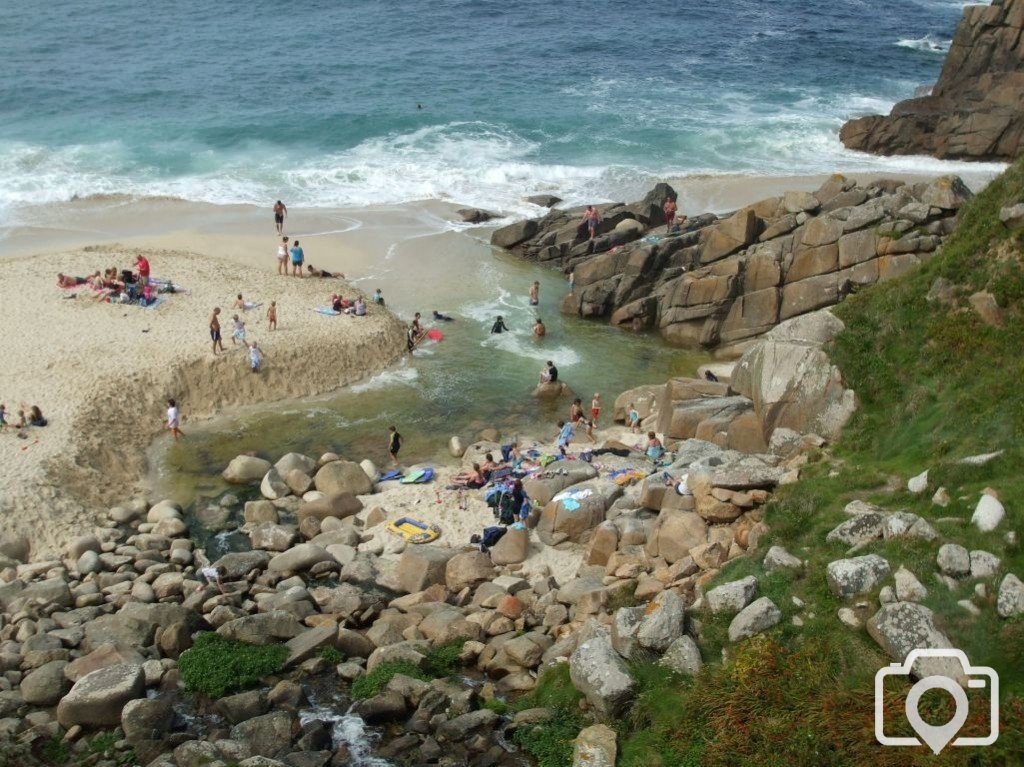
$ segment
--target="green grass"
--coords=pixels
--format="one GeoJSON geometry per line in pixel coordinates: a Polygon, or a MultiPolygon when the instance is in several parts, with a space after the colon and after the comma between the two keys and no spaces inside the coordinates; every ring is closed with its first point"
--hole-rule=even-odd
{"type": "MultiPolygon", "coordinates": [[[[1003,537],[1008,530],[1024,531],[1024,445],[1024,398],[1019,390],[1024,377],[1024,261],[1021,235],[1008,233],[998,220],[999,207],[1024,200],[1024,158],[995,180],[963,211],[959,228],[929,262],[903,278],[856,293],[835,310],[846,326],[829,351],[860,405],[838,444],[811,457],[797,484],[781,487],[764,512],[770,531],[760,550],[777,543],[808,563],[805,571],[765,573],[758,556],[734,560],[706,588],[752,574],[759,578],[759,591],[779,605],[784,619],[772,631],[736,646],[726,641],[730,616],[700,615],[704,670],[694,679],[675,678],[654,665],[634,665],[639,695],[627,714],[613,724],[619,736],[619,767],[811,767],[925,765],[986,767],[1020,765],[1024,742],[1024,620],[1001,620],[995,613],[995,592],[1005,571],[1024,577],[1024,550],[1003,537]],[[904,564],[930,589],[925,602],[941,627],[975,664],[994,666],[1001,680],[1001,735],[995,745],[983,748],[949,748],[937,757],[924,749],[880,748],[873,736],[873,676],[889,660],[865,631],[846,628],[835,616],[842,603],[827,590],[826,563],[846,556],[846,546],[825,542],[827,533],[846,518],[843,507],[852,499],[868,500],[892,511],[906,510],[928,519],[943,540],[879,540],[858,553],[880,553],[895,569],[904,564]],[[945,540],[994,553],[1002,559],[1000,574],[987,580],[988,600],[977,600],[983,615],[971,618],[956,602],[971,597],[976,581],[968,579],[952,592],[934,578],[937,549],[945,540]],[[968,523],[981,490],[996,488],[1008,515],[995,533],[982,533],[968,523]],[[992,292],[1003,311],[1003,327],[989,327],[970,309],[966,298],[980,289],[992,292]],[[942,276],[956,285],[957,305],[949,306],[924,299],[934,281],[942,276]],[[904,491],[906,479],[929,468],[929,491],[918,497],[904,491]],[[1004,455],[981,468],[957,463],[963,456],[1001,450],[1004,455]],[[953,501],[944,510],[930,502],[938,486],[946,487],[953,501]]],[[[570,764],[571,725],[582,725],[566,672],[547,672],[524,704],[541,705],[538,700],[560,701],[559,718],[524,735],[524,746],[548,767],[570,764]]],[[[886,706],[900,714],[906,686],[887,695],[886,706]]],[[[877,607],[877,593],[863,598],[877,607]]]]}
{"type": "Polygon", "coordinates": [[[514,741],[535,759],[537,767],[564,767],[572,763],[572,743],[579,731],[589,723],[582,716],[579,704],[582,696],[570,682],[568,663],[559,663],[542,672],[533,691],[515,701],[512,707],[516,712],[532,708],[549,708],[553,715],[544,722],[521,727],[514,732],[514,741]]]}
{"type": "Polygon", "coordinates": [[[192,648],[181,654],[178,665],[182,681],[189,692],[200,694],[213,699],[222,697],[229,692],[254,686],[264,677],[277,673],[282,669],[288,654],[287,648],[281,644],[255,646],[228,639],[216,633],[203,633],[198,636],[192,648]]]}
{"type": "Polygon", "coordinates": [[[441,678],[453,676],[463,664],[460,659],[465,641],[456,641],[431,648],[427,655],[423,665],[424,672],[432,678],[441,678]]]}

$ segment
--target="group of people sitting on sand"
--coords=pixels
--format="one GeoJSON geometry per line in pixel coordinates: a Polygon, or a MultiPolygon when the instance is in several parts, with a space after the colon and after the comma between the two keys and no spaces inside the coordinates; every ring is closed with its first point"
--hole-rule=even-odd
{"type": "Polygon", "coordinates": [[[19,411],[19,419],[17,423],[8,423],[8,415],[5,403],[0,405],[0,430],[5,430],[9,427],[13,427],[19,430],[18,436],[25,438],[23,430],[27,427],[31,426],[36,427],[42,427],[47,426],[48,422],[37,405],[28,406],[26,403],[22,402],[19,411]]]}
{"type": "Polygon", "coordinates": [[[113,303],[134,304],[149,306],[156,302],[158,293],[175,293],[176,289],[173,283],[151,279],[148,259],[139,253],[135,260],[135,269],[120,269],[114,265],[101,273],[98,269],[94,274],[84,277],[70,276],[58,272],[56,284],[59,288],[70,289],[84,286],[96,292],[96,300],[113,303]]]}
{"type": "Polygon", "coordinates": [[[344,297],[338,294],[332,294],[330,301],[330,305],[335,312],[349,314],[355,316],[366,316],[367,312],[366,300],[359,296],[351,300],[344,297]]]}

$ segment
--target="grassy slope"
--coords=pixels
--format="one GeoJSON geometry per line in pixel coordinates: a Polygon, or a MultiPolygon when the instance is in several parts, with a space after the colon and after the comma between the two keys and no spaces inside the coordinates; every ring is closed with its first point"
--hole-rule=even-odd
{"type": "MultiPolygon", "coordinates": [[[[981,617],[971,618],[956,602],[973,594],[973,580],[951,592],[934,579],[937,542],[882,541],[866,549],[913,570],[930,591],[926,601],[947,633],[974,663],[995,666],[1003,686],[1001,739],[991,748],[946,749],[939,758],[922,748],[883,748],[875,744],[872,727],[874,671],[888,662],[864,630],[845,629],[835,616],[842,604],[826,590],[825,564],[846,554],[842,545],[825,543],[826,532],[846,518],[841,509],[851,499],[864,498],[892,510],[906,509],[930,519],[944,539],[999,555],[1003,568],[1024,578],[1024,551],[1004,538],[1006,530],[1024,531],[1024,475],[1019,470],[1024,451],[1017,442],[1024,433],[1024,401],[1019,390],[1024,374],[1024,277],[1021,236],[1011,237],[997,219],[1001,205],[1024,200],[1024,159],[995,181],[965,209],[960,227],[931,262],[904,278],[857,294],[836,310],[848,328],[836,341],[832,357],[860,399],[859,411],[833,452],[811,461],[800,483],[782,490],[766,512],[772,540],[810,562],[805,574],[765,573],[756,559],[736,560],[716,578],[716,584],[754,573],[784,614],[783,623],[770,633],[728,650],[729,663],[720,662],[729,618],[705,618],[701,640],[707,667],[697,681],[670,679],[648,667],[636,668],[643,692],[627,718],[615,724],[620,736],[620,765],[651,767],[663,765],[1017,765],[1024,760],[1024,621],[1004,621],[995,615],[995,589],[1002,575],[989,581],[981,617]],[[997,488],[1008,514],[997,533],[982,534],[967,523],[981,489],[997,488]],[[987,327],[966,306],[966,297],[981,288],[993,292],[1004,309],[1004,328],[987,327]],[[924,300],[938,276],[954,282],[960,295],[957,309],[924,300]],[[930,489],[922,498],[891,489],[928,467],[930,489]],[[1004,456],[981,468],[957,465],[959,457],[1003,449],[1004,456]],[[931,492],[946,485],[954,501],[944,510],[930,503],[931,492]],[[793,604],[793,595],[808,604],[802,611],[793,604]],[[793,626],[790,618],[799,614],[805,625],[793,626]],[[954,516],[960,523],[938,521],[954,516]]],[[[926,697],[924,702],[940,715],[944,703],[926,697]]],[[[887,703],[900,712],[903,700],[894,694],[887,703]]]]}

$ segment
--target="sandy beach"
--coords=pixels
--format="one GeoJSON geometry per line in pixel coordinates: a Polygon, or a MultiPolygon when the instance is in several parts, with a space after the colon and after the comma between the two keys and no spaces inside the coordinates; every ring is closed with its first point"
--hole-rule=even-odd
{"type": "Polygon", "coordinates": [[[27,534],[38,551],[58,547],[75,533],[95,525],[95,512],[140,490],[146,446],[163,431],[167,397],[179,401],[186,435],[192,420],[208,416],[225,406],[313,395],[329,391],[379,372],[404,352],[404,327],[394,315],[371,305],[367,318],[321,315],[314,310],[336,292],[349,296],[357,292],[341,280],[284,278],[266,269],[248,268],[211,257],[170,250],[146,250],[155,276],[171,279],[188,292],[168,295],[155,309],[98,302],[93,291],[85,286],[66,291],[55,287],[55,274],[85,275],[110,266],[129,268],[138,249],[99,245],[78,251],[6,261],[0,269],[0,320],[4,328],[4,363],[0,368],[0,400],[14,417],[21,403],[39,406],[50,423],[44,428],[28,428],[24,440],[10,427],[0,434],[0,452],[5,469],[0,478],[0,519],[6,532],[27,534]],[[264,370],[256,376],[250,370],[244,346],[231,344],[232,305],[238,292],[262,305],[246,313],[247,335],[265,350],[264,370]],[[207,323],[213,306],[221,306],[226,354],[212,355],[207,323]],[[265,313],[270,300],[278,303],[279,330],[267,331],[265,313]]]}

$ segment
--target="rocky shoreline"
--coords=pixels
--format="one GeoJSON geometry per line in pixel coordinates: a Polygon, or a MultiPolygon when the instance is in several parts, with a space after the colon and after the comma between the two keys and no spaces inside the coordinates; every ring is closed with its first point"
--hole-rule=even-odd
{"type": "Polygon", "coordinates": [[[662,201],[678,197],[671,185],[659,184],[641,201],[632,204],[614,203],[597,206],[602,219],[591,241],[578,231],[584,208],[552,209],[546,216],[512,223],[493,232],[491,243],[517,255],[574,274],[576,289],[561,302],[562,313],[609,320],[613,325],[635,330],[654,329],[671,345],[714,349],[724,358],[736,358],[750,346],[751,341],[785,320],[837,304],[848,294],[868,285],[890,280],[929,260],[956,226],[958,211],[973,195],[958,177],[943,177],[928,183],[911,184],[882,179],[863,185],[836,174],[813,193],[795,192],[768,198],[721,217],[711,212],[690,216],[678,231],[665,231],[662,201]]]}
{"type": "Polygon", "coordinates": [[[995,0],[989,5],[974,5],[965,7],[938,81],[928,95],[903,101],[895,105],[888,116],[872,115],[852,120],[843,125],[839,137],[848,148],[886,155],[926,154],[946,159],[989,160],[1013,161],[1024,148],[1024,111],[1021,106],[1024,95],[1024,3],[1020,0],[995,0]]]}

